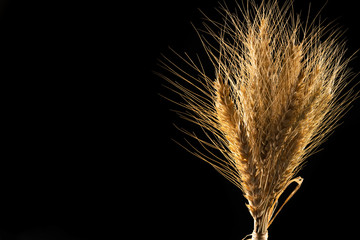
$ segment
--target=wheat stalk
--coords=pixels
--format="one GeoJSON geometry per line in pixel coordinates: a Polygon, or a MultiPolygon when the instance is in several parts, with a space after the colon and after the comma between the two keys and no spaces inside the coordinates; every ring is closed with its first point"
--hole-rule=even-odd
{"type": "Polygon", "coordinates": [[[189,74],[165,56],[160,65],[184,81],[180,84],[160,73],[173,86],[173,90],[183,98],[184,103],[176,103],[187,109],[180,116],[198,125],[204,130],[206,139],[200,138],[192,132],[181,130],[198,141],[204,150],[191,146],[186,148],[195,155],[209,163],[226,178],[242,190],[250,213],[254,220],[253,240],[267,239],[268,228],[285,203],[289,200],[301,185],[303,179],[296,176],[306,158],[311,154],[336,126],[337,122],[357,95],[352,90],[344,91],[350,75],[347,65],[351,58],[344,58],[344,43],[339,40],[340,31],[312,23],[301,24],[300,17],[289,10],[293,3],[286,4],[280,8],[276,1],[256,5],[253,1],[249,1],[246,6],[238,6],[241,11],[243,20],[238,14],[231,13],[226,6],[221,6],[220,12],[224,19],[223,23],[213,21],[204,14],[206,20],[203,30],[197,29],[202,44],[214,68],[214,75],[207,75],[200,61],[197,63],[187,55],[183,56],[174,53],[193,69],[197,74],[189,74]],[[293,182],[297,183],[297,187],[277,210],[278,199],[287,187],[293,182]],[[222,158],[215,153],[220,151],[222,158]]]}

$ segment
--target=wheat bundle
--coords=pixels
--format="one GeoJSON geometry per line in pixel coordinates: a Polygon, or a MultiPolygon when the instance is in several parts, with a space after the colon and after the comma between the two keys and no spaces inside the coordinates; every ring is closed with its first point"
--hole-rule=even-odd
{"type": "Polygon", "coordinates": [[[356,96],[352,90],[345,89],[350,75],[347,65],[350,59],[344,57],[344,43],[339,40],[341,31],[307,21],[302,25],[299,16],[290,11],[292,3],[288,3],[281,7],[274,1],[257,5],[252,1],[248,1],[246,6],[237,6],[242,14],[232,13],[224,4],[219,11],[223,17],[223,22],[212,21],[205,15],[204,29],[196,29],[209,59],[211,60],[214,70],[210,76],[206,74],[202,64],[185,55],[176,54],[198,74],[189,74],[165,56],[160,65],[183,81],[179,83],[164,75],[159,74],[173,85],[172,89],[182,97],[185,103],[177,103],[187,110],[179,113],[183,118],[199,125],[205,131],[206,140],[186,130],[181,130],[198,140],[204,151],[194,147],[188,150],[211,165],[226,178],[241,189],[247,201],[247,207],[254,220],[253,240],[265,240],[268,236],[268,228],[280,210],[302,184],[302,178],[296,176],[307,157],[311,154],[336,126],[339,119],[356,96]],[[295,182],[297,186],[281,207],[277,207],[279,198],[288,186],[295,182]],[[215,154],[217,150],[222,156],[215,154]]]}

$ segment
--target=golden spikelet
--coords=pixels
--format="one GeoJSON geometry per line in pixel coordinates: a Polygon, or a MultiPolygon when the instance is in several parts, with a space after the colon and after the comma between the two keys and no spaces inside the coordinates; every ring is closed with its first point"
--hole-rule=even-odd
{"type": "Polygon", "coordinates": [[[179,113],[183,118],[197,124],[204,130],[206,139],[199,138],[193,133],[183,130],[182,131],[198,140],[203,150],[193,147],[189,151],[210,164],[225,177],[241,189],[248,202],[247,206],[254,220],[253,240],[267,239],[267,229],[283,206],[302,184],[302,178],[296,176],[304,161],[335,127],[338,119],[343,115],[344,111],[355,98],[352,90],[344,92],[349,74],[347,67],[349,60],[344,58],[344,45],[339,39],[341,32],[312,24],[301,25],[299,16],[290,13],[291,2],[280,8],[276,1],[258,6],[250,0],[247,9],[242,9],[243,20],[236,14],[230,12],[227,7],[222,6],[220,12],[224,19],[223,23],[213,21],[204,15],[206,19],[203,30],[197,30],[207,55],[213,64],[214,70],[210,76],[206,74],[201,62],[197,63],[187,55],[176,55],[197,72],[198,76],[187,73],[166,57],[161,65],[184,83],[176,82],[162,74],[158,74],[171,83],[175,92],[179,93],[185,103],[176,103],[184,107],[186,111],[179,113]],[[298,184],[282,206],[277,209],[278,198],[293,181],[298,184]],[[222,157],[216,154],[216,150],[222,153],[222,157]]]}

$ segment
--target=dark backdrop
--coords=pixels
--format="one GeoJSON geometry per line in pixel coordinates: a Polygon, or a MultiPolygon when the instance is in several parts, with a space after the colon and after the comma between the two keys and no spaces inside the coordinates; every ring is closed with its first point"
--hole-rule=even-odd
{"type": "MultiPolygon", "coordinates": [[[[180,110],[180,108],[161,98],[158,93],[172,97],[172,92],[161,85],[166,83],[152,73],[161,70],[156,64],[162,53],[171,57],[169,46],[180,52],[188,52],[191,56],[202,51],[197,36],[190,23],[201,25],[199,8],[213,17],[217,16],[213,8],[218,6],[217,1],[178,0],[168,1],[132,1],[117,3],[86,1],[25,1],[7,0],[0,3],[0,64],[2,136],[0,168],[0,240],[59,239],[64,240],[157,238],[210,239],[241,239],[252,230],[252,222],[241,193],[208,165],[185,151],[170,139],[184,142],[184,137],[172,124],[196,130],[168,109],[180,110]]],[[[342,124],[323,146],[324,150],[311,157],[306,167],[298,174],[305,179],[302,187],[286,206],[268,231],[271,239],[340,238],[353,237],[356,231],[358,208],[357,152],[359,130],[359,103],[354,103],[342,124]]],[[[352,0],[329,1],[321,15],[349,29],[345,34],[350,54],[359,48],[359,17],[352,0]]],[[[308,2],[296,0],[295,11],[307,12],[308,2]]],[[[312,2],[313,16],[322,7],[325,1],[312,2]]],[[[358,72],[358,62],[356,58],[350,65],[358,72]]]]}
{"type": "Polygon", "coordinates": [[[121,197],[120,176],[122,171],[118,164],[124,155],[121,150],[119,127],[120,123],[118,114],[121,108],[119,82],[120,63],[117,48],[120,42],[115,45],[115,31],[119,32],[121,22],[115,10],[122,11],[119,7],[110,7],[95,1],[10,1],[1,1],[0,22],[0,64],[2,136],[0,170],[1,193],[0,202],[0,239],[22,239],[62,239],[100,239],[119,231],[120,205],[121,197]]]}

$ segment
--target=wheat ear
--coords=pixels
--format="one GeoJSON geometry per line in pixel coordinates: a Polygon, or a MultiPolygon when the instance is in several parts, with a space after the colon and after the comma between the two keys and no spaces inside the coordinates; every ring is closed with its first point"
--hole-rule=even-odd
{"type": "Polygon", "coordinates": [[[188,110],[179,113],[182,117],[198,125],[204,130],[206,139],[200,138],[193,133],[183,130],[188,135],[198,140],[204,151],[190,145],[189,151],[210,164],[225,177],[242,190],[250,213],[254,220],[253,240],[267,240],[269,226],[283,206],[278,207],[278,199],[289,185],[294,182],[298,185],[285,201],[284,205],[302,184],[302,178],[296,176],[306,158],[311,154],[336,126],[338,120],[357,95],[352,90],[344,91],[350,75],[347,65],[350,59],[344,57],[344,44],[339,39],[342,32],[313,24],[301,25],[299,17],[289,11],[291,2],[280,8],[276,1],[256,5],[253,1],[249,1],[246,8],[238,6],[243,17],[230,12],[227,7],[221,6],[220,11],[224,19],[223,23],[212,21],[205,15],[204,29],[197,31],[206,53],[214,68],[213,75],[207,75],[200,61],[198,63],[187,55],[176,54],[198,74],[190,74],[183,70],[165,56],[160,65],[183,81],[179,83],[160,73],[172,85],[174,90],[184,99],[184,103],[177,103],[188,110]],[[221,158],[217,153],[223,154],[221,158]]]}

